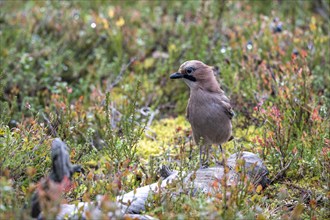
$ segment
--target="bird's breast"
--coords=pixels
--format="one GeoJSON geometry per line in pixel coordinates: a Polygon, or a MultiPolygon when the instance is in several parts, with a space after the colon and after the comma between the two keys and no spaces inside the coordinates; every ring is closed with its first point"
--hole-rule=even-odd
{"type": "Polygon", "coordinates": [[[210,97],[207,97],[191,97],[189,101],[187,109],[188,113],[188,120],[192,127],[194,138],[198,141],[201,137],[208,142],[216,144],[220,144],[227,141],[231,135],[232,126],[231,121],[226,114],[225,109],[221,102],[221,100],[210,97]]]}

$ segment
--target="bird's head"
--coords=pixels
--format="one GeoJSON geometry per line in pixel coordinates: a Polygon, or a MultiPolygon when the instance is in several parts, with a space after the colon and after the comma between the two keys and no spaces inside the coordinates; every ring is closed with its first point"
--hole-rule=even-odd
{"type": "Polygon", "coordinates": [[[207,65],[200,61],[196,60],[191,60],[183,63],[180,67],[178,71],[170,75],[171,80],[172,79],[183,79],[188,86],[192,89],[196,89],[197,88],[210,91],[212,92],[216,92],[221,91],[218,83],[215,77],[213,67],[207,65]]]}

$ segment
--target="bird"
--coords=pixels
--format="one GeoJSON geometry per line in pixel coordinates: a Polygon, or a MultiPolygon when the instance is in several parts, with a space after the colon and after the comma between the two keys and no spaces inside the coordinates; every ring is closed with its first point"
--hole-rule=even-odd
{"type": "Polygon", "coordinates": [[[186,116],[192,128],[193,138],[196,144],[199,145],[199,151],[200,168],[208,167],[209,151],[213,144],[219,145],[221,152],[222,150],[222,144],[232,139],[232,120],[234,113],[229,99],[221,88],[215,76],[215,68],[207,65],[200,61],[196,60],[190,60],[183,63],[180,67],[178,71],[170,75],[170,79],[182,79],[188,86],[190,90],[190,95],[186,110],[186,116]]]}

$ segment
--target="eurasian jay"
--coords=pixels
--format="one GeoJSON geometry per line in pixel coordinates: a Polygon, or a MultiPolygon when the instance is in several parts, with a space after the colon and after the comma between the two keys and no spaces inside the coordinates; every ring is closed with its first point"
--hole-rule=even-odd
{"type": "Polygon", "coordinates": [[[177,72],[170,75],[170,79],[183,79],[190,89],[190,96],[186,111],[187,118],[191,125],[193,133],[193,137],[197,145],[199,145],[200,151],[200,167],[208,166],[209,151],[213,143],[219,145],[221,150],[222,150],[221,144],[227,142],[232,136],[232,125],[231,120],[234,114],[231,107],[230,102],[216,79],[213,68],[197,60],[191,60],[183,63],[177,72]]]}

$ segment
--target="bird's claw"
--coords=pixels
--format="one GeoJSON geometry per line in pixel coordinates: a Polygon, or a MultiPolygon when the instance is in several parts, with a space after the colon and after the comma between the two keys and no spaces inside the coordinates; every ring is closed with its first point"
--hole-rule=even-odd
{"type": "Polygon", "coordinates": [[[207,162],[202,163],[201,161],[200,168],[201,169],[205,169],[209,167],[209,163],[207,162]]]}
{"type": "Polygon", "coordinates": [[[215,162],[217,166],[223,166],[224,165],[224,161],[223,160],[221,161],[216,160],[216,162],[215,162]]]}

